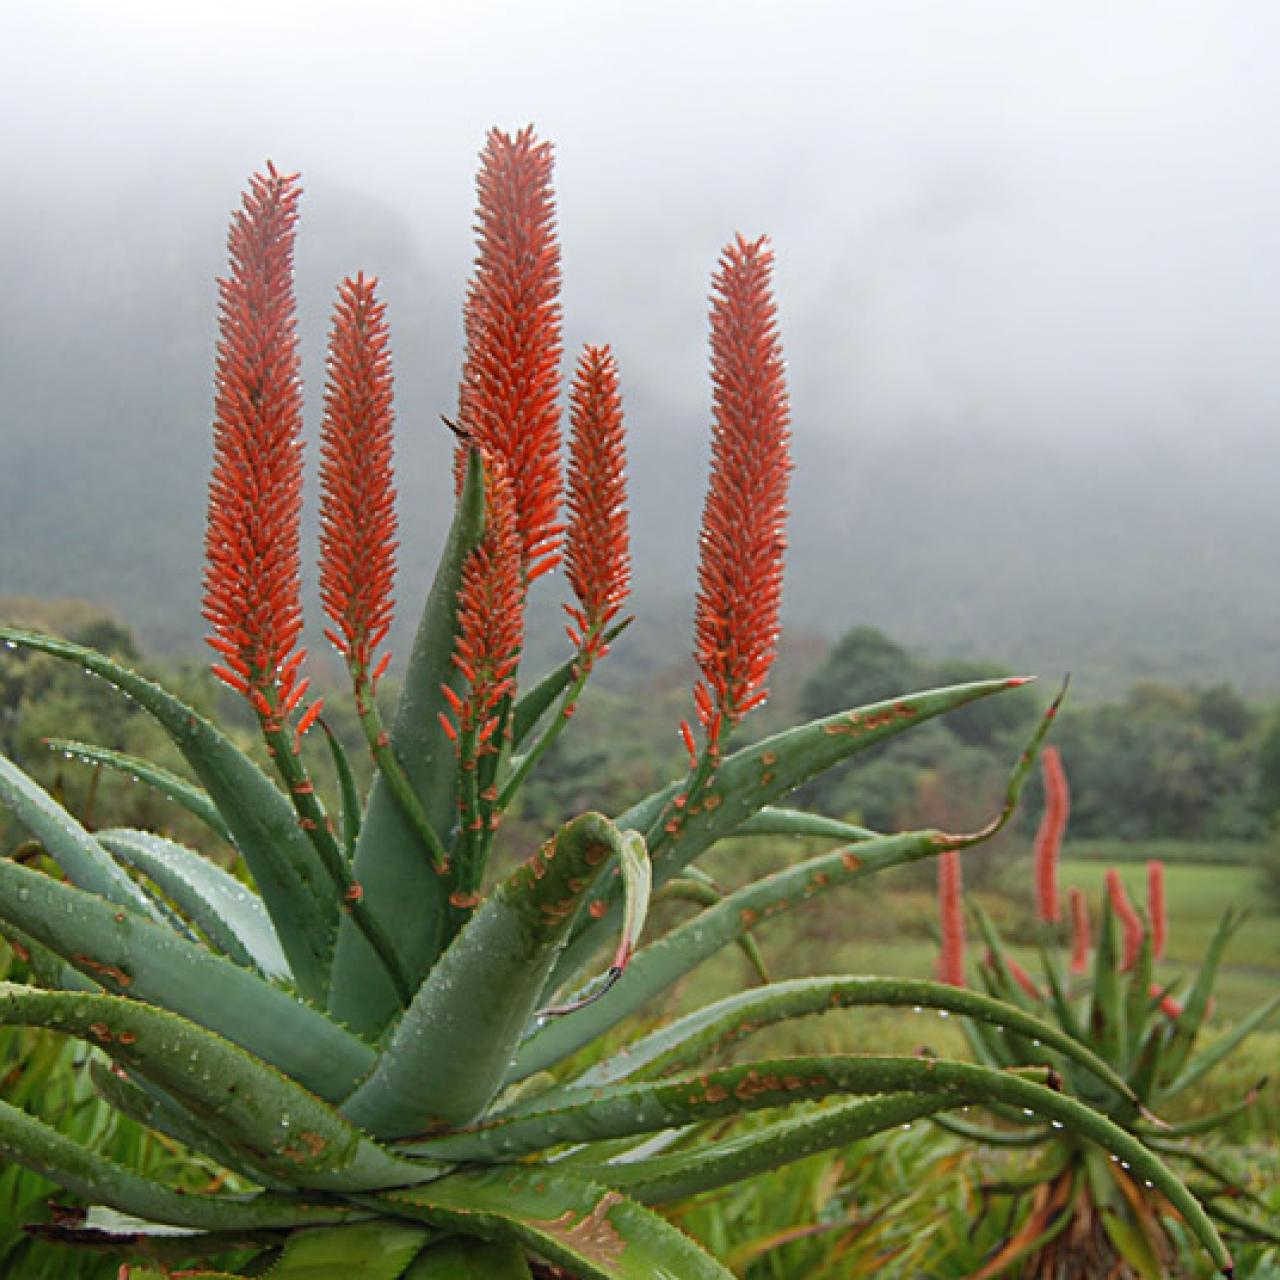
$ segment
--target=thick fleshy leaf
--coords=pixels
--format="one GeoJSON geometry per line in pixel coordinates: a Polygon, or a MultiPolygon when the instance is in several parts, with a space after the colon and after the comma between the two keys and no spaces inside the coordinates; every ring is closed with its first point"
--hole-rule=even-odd
{"type": "MultiPolygon", "coordinates": [[[[733,753],[721,763],[708,789],[692,804],[677,806],[688,780],[676,781],[628,809],[616,819],[619,826],[644,832],[673,823],[672,839],[654,860],[654,882],[658,888],[718,840],[736,831],[750,816],[771,805],[804,782],[848,758],[929,719],[986,696],[1020,685],[1026,680],[1012,678],[955,686],[873,704],[794,727],[733,753]]],[[[594,896],[609,908],[603,915],[595,907],[590,920],[580,925],[553,978],[553,986],[561,985],[583,968],[611,928],[616,930],[617,890],[611,879],[594,896]]]]}
{"type": "Polygon", "coordinates": [[[321,717],[320,724],[330,751],[338,781],[342,804],[341,819],[342,843],[344,855],[349,862],[354,856],[363,814],[363,805],[345,749],[326,721],[321,717]]]}
{"type": "Polygon", "coordinates": [[[310,1091],[229,1041],[168,1012],[115,996],[48,992],[0,982],[0,1025],[44,1026],[93,1044],[127,1070],[134,1071],[175,1099],[208,1126],[214,1138],[247,1155],[254,1165],[298,1187],[339,1191],[385,1187],[439,1175],[443,1169],[396,1158],[368,1139],[310,1091]]]}
{"type": "Polygon", "coordinates": [[[779,1168],[818,1152],[844,1146],[851,1142],[963,1104],[941,1093],[911,1093],[839,1102],[799,1116],[789,1116],[741,1135],[691,1147],[672,1153],[637,1159],[623,1159],[597,1165],[578,1163],[575,1170],[649,1204],[670,1202],[741,1181],[756,1174],[779,1168]]]}
{"type": "Polygon", "coordinates": [[[304,832],[299,829],[293,806],[260,769],[210,722],[156,684],[94,650],[64,640],[0,626],[0,640],[68,660],[111,683],[149,712],[171,736],[220,812],[255,881],[274,924],[300,992],[309,999],[323,998],[327,985],[338,908],[331,881],[304,832]]]}
{"type": "Polygon", "coordinates": [[[522,1247],[513,1241],[490,1241],[460,1236],[454,1236],[438,1244],[434,1244],[425,1249],[405,1275],[404,1280],[531,1280],[531,1272],[522,1247]]]}
{"type": "Polygon", "coordinates": [[[60,739],[48,739],[45,743],[51,750],[92,765],[108,768],[151,787],[177,803],[202,822],[228,843],[235,844],[231,832],[207,793],[201,788],[175,773],[142,758],[84,742],[60,739]]]}
{"type": "Polygon", "coordinates": [[[732,1280],[731,1274],[685,1235],[657,1215],[612,1190],[567,1171],[545,1166],[536,1168],[514,1167],[462,1172],[424,1186],[362,1198],[370,1206],[417,1219],[445,1230],[518,1241],[585,1280],[732,1280]]]}
{"type": "Polygon", "coordinates": [[[0,805],[8,809],[58,863],[70,882],[78,887],[122,906],[127,906],[154,920],[159,918],[151,902],[141,890],[123,871],[90,833],[42,788],[5,756],[0,755],[0,805]]]}
{"type": "MultiPolygon", "coordinates": [[[[391,733],[391,746],[440,841],[448,848],[456,818],[457,765],[454,748],[440,725],[439,715],[449,709],[441,688],[446,685],[457,691],[464,679],[453,663],[458,595],[464,561],[484,531],[483,469],[473,450],[455,518],[417,631],[391,733]]],[[[353,874],[363,890],[363,903],[395,945],[402,968],[416,987],[440,955],[449,886],[433,867],[431,856],[380,773],[374,780],[356,848],[353,874]]],[[[360,932],[345,916],[340,923],[329,1004],[334,1016],[359,1033],[379,1034],[400,1011],[402,1006],[381,962],[360,932]]]]}
{"type": "Polygon", "coordinates": [[[429,1229],[403,1220],[382,1219],[339,1227],[321,1227],[295,1233],[287,1243],[280,1259],[266,1274],[268,1280],[344,1280],[348,1277],[359,1277],[363,1280],[399,1280],[433,1234],[429,1229]]]}
{"type": "Polygon", "coordinates": [[[873,838],[880,834],[872,830],[836,819],[799,810],[767,806],[745,819],[734,832],[734,836],[785,836],[835,839],[844,842],[854,842],[873,838]]]}
{"type": "Polygon", "coordinates": [[[1176,1096],[1192,1085],[1199,1082],[1204,1076],[1237,1049],[1243,1041],[1271,1017],[1280,1007],[1280,993],[1216,1039],[1192,1059],[1185,1069],[1166,1086],[1159,1091],[1160,1100],[1166,1101],[1176,1096]]]}
{"type": "Polygon", "coordinates": [[[590,886],[622,847],[624,836],[607,818],[588,813],[570,822],[495,890],[477,910],[426,979],[370,1076],[343,1105],[344,1114],[373,1134],[394,1137],[470,1121],[493,1099],[552,965],[590,886]]]}
{"type": "Polygon", "coordinates": [[[628,970],[605,997],[569,1017],[544,1024],[523,1042],[508,1077],[508,1083],[559,1062],[621,1021],[721,948],[733,942],[760,922],[803,904],[816,895],[881,870],[932,856],[961,838],[928,831],[879,838],[811,858],[742,888],[640,951],[628,970]]]}
{"type": "Polygon", "coordinates": [[[449,1161],[505,1161],[566,1143],[593,1142],[670,1129],[756,1110],[774,1108],[841,1094],[879,1094],[906,1091],[963,1095],[967,1102],[1000,1103],[1027,1108],[1025,1086],[1040,1091],[1033,1095],[1041,1105],[1031,1109],[1044,1118],[1066,1122],[1041,1095],[1063,1096],[1018,1078],[1018,1089],[1007,1091],[1005,1082],[1018,1077],[978,1065],[931,1058],[850,1055],[782,1058],[715,1069],[664,1080],[604,1085],[538,1101],[516,1116],[503,1116],[470,1130],[417,1143],[407,1150],[431,1159],[449,1161]]]}
{"type": "MultiPolygon", "coordinates": [[[[662,899],[688,901],[704,908],[716,905],[727,896],[724,890],[695,866],[686,867],[683,874],[668,880],[658,894],[662,899]]],[[[738,938],[737,944],[761,983],[768,983],[770,979],[764,959],[754,935],[748,934],[738,938]]]]}
{"type": "Polygon", "coordinates": [[[1224,915],[1210,942],[1176,1023],[1174,1033],[1161,1065],[1162,1082],[1174,1080],[1186,1064],[1207,1014],[1222,957],[1231,938],[1244,922],[1245,913],[1228,910],[1224,915]]]}
{"type": "Polygon", "coordinates": [[[106,989],[164,1007],[235,1041],[325,1098],[343,1097],[374,1064],[373,1048],[278,987],[231,961],[133,912],[20,865],[0,859],[0,914],[106,989]]]}
{"type": "Polygon", "coordinates": [[[292,1185],[254,1164],[248,1153],[237,1149],[213,1135],[209,1127],[171,1097],[135,1073],[129,1073],[117,1064],[107,1064],[96,1057],[89,1060],[90,1076],[98,1096],[123,1115],[147,1128],[171,1138],[208,1157],[222,1166],[269,1190],[290,1191],[292,1185]]]}
{"type": "Polygon", "coordinates": [[[189,848],[150,832],[121,828],[99,831],[96,838],[117,860],[141,872],[156,884],[190,921],[203,931],[213,945],[239,964],[257,969],[270,979],[290,978],[286,957],[260,898],[212,861],[189,848]]]}
{"type": "MultiPolygon", "coordinates": [[[[628,1079],[649,1079],[707,1058],[742,1038],[777,1022],[845,1008],[873,1006],[901,1007],[961,1014],[988,1024],[1011,1029],[1055,1049],[1126,1097],[1130,1095],[1129,1085],[1089,1049],[1046,1020],[970,990],[930,980],[849,976],[833,976],[780,981],[762,989],[735,994],[681,1017],[613,1055],[556,1091],[556,1097],[628,1079]]],[[[544,1099],[536,1099],[528,1105],[539,1105],[544,1099]]]]}
{"type": "Polygon", "coordinates": [[[310,1203],[299,1198],[266,1194],[252,1197],[214,1196],[178,1192],[97,1154],[16,1107],[0,1101],[0,1156],[48,1178],[78,1196],[143,1218],[203,1230],[245,1230],[355,1221],[369,1216],[369,1211],[351,1205],[310,1203]]]}
{"type": "MultiPolygon", "coordinates": [[[[906,1094],[895,1092],[842,1113],[839,1107],[807,1114],[709,1146],[674,1155],[594,1167],[586,1172],[651,1202],[688,1195],[788,1163],[805,1155],[939,1111],[977,1103],[1002,1103],[1060,1125],[1129,1165],[1135,1177],[1149,1181],[1182,1216],[1221,1269],[1230,1268],[1230,1256],[1201,1205],[1157,1155],[1134,1136],[1076,1100],[1014,1074],[963,1063],[929,1059],[850,1059],[825,1059],[832,1073],[848,1071],[850,1080],[879,1076],[887,1089],[912,1090],[906,1094]],[[873,1068],[852,1064],[875,1063],[873,1068]]],[[[785,1059],[773,1064],[756,1064],[749,1095],[754,1093],[763,1077],[788,1071],[785,1059]]],[[[728,1089],[732,1077],[725,1071],[690,1078],[692,1082],[721,1082],[728,1089]]]]}

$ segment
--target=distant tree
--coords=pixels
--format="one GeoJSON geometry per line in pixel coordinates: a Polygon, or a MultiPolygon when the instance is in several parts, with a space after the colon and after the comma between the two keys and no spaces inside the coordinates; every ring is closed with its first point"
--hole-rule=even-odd
{"type": "Polygon", "coordinates": [[[818,717],[915,691],[921,685],[922,667],[916,659],[882,632],[872,626],[859,626],[844,634],[823,663],[802,686],[799,696],[800,711],[807,717],[818,717]]]}

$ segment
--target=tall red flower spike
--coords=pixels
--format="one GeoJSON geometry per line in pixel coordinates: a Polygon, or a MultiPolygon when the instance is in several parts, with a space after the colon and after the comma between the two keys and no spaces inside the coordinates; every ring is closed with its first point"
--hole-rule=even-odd
{"type": "Polygon", "coordinates": [[[789,474],[789,411],[784,364],[771,285],[772,253],[766,237],[750,242],[739,236],[725,250],[712,281],[711,334],[714,421],[710,481],[703,512],[695,621],[695,656],[702,676],[694,688],[696,710],[713,756],[722,736],[768,696],[765,683],[778,643],[789,474]]]}
{"type": "Polygon", "coordinates": [[[476,755],[497,750],[492,738],[497,725],[496,713],[503,696],[513,695],[523,636],[524,587],[520,566],[520,541],[514,506],[514,487],[501,465],[490,459],[485,462],[486,523],[483,537],[466,559],[458,599],[458,633],[452,660],[471,688],[463,698],[446,685],[442,688],[453,712],[453,719],[442,716],[444,730],[456,742],[461,734],[474,732],[476,755]]]}
{"type": "Polygon", "coordinates": [[[330,341],[321,450],[320,595],[332,626],[324,632],[347,661],[359,689],[376,684],[391,656],[387,653],[375,664],[375,654],[392,622],[397,523],[393,479],[393,389],[385,306],[375,298],[376,280],[359,275],[342,281],[334,309],[330,341]]]}
{"type": "Polygon", "coordinates": [[[215,631],[207,641],[224,659],[211,668],[219,678],[249,699],[263,720],[277,724],[298,707],[308,683],[298,675],[305,651],[295,648],[302,625],[299,540],[302,487],[302,407],[292,274],[294,236],[301,190],[296,175],[281,175],[269,163],[265,174],[255,174],[232,221],[228,239],[230,266],[228,278],[219,281],[220,317],[215,376],[214,466],[209,486],[204,615],[215,631]]]}
{"type": "Polygon", "coordinates": [[[585,347],[570,392],[572,430],[567,474],[565,551],[566,577],[578,603],[564,605],[571,619],[570,640],[588,662],[603,653],[603,631],[616,616],[629,592],[630,574],[628,519],[626,504],[626,450],[617,366],[609,347],[585,347]]]}
{"type": "MultiPolygon", "coordinates": [[[[522,568],[528,583],[557,564],[560,527],[556,524],[561,489],[559,408],[561,343],[560,254],[555,234],[555,208],[551,182],[553,159],[551,145],[537,142],[530,127],[512,136],[495,129],[488,134],[478,177],[478,257],[464,308],[465,353],[460,395],[460,427],[473,443],[502,463],[511,481],[522,568]]],[[[459,470],[465,465],[465,449],[459,449],[459,470]]]]}
{"type": "Polygon", "coordinates": [[[1040,988],[1016,959],[1006,955],[1003,961],[1009,974],[1021,989],[1032,999],[1039,1000],[1044,998],[1044,994],[1040,988]]]}
{"type": "Polygon", "coordinates": [[[1069,971],[1073,974],[1083,974],[1087,972],[1089,954],[1091,947],[1091,926],[1086,896],[1080,888],[1072,887],[1069,892],[1069,898],[1072,929],[1072,952],[1069,971]]]}
{"type": "Polygon", "coordinates": [[[1121,923],[1124,931],[1124,949],[1122,967],[1126,971],[1132,968],[1137,959],[1145,932],[1141,920],[1129,899],[1118,871],[1113,868],[1107,870],[1105,878],[1107,891],[1112,907],[1121,923]]]}
{"type": "Polygon", "coordinates": [[[1041,921],[1055,923],[1061,918],[1057,878],[1059,854],[1069,815],[1069,788],[1060,755],[1056,747],[1046,746],[1042,754],[1042,769],[1045,797],[1044,813],[1034,841],[1034,866],[1038,916],[1041,921]]]}
{"type": "Polygon", "coordinates": [[[1154,860],[1147,863],[1148,885],[1148,912],[1152,928],[1152,950],[1153,958],[1161,958],[1165,951],[1167,924],[1165,898],[1164,865],[1161,861],[1154,860]]]}
{"type": "Polygon", "coordinates": [[[941,934],[941,946],[936,975],[940,981],[959,987],[965,986],[965,936],[962,897],[962,880],[959,851],[952,849],[939,854],[937,862],[937,878],[941,934]]]}

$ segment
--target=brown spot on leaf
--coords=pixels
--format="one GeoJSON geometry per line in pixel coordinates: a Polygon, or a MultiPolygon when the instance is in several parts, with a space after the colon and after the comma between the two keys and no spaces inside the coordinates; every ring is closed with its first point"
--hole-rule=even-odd
{"type": "Polygon", "coordinates": [[[585,1216],[579,1218],[575,1211],[567,1210],[557,1218],[548,1220],[531,1220],[530,1224],[533,1228],[562,1241],[589,1260],[606,1265],[617,1264],[625,1251],[625,1242],[608,1220],[608,1211],[615,1205],[623,1202],[623,1198],[617,1191],[607,1191],[585,1216]]]}
{"type": "Polygon", "coordinates": [[[449,904],[458,909],[472,909],[480,903],[480,893],[456,891],[449,896],[449,904]]]}
{"type": "Polygon", "coordinates": [[[99,1021],[90,1024],[89,1029],[90,1033],[98,1040],[104,1043],[110,1043],[113,1037],[109,1026],[103,1022],[99,1021]]]}
{"type": "Polygon", "coordinates": [[[584,861],[589,866],[599,865],[609,854],[609,847],[602,843],[594,842],[589,844],[584,853],[584,861]]]}
{"type": "Polygon", "coordinates": [[[759,918],[759,913],[750,908],[743,908],[740,912],[740,919],[744,927],[749,929],[755,925],[759,918]]]}
{"type": "Polygon", "coordinates": [[[589,914],[595,919],[602,919],[607,913],[608,908],[605,902],[600,899],[591,903],[588,909],[589,914]]]}
{"type": "Polygon", "coordinates": [[[862,860],[856,855],[850,852],[846,852],[841,855],[841,864],[845,871],[853,873],[858,870],[862,865],[862,860]]]}

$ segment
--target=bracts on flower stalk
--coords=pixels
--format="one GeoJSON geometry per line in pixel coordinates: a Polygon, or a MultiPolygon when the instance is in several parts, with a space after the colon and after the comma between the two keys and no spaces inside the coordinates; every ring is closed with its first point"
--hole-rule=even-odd
{"type": "MultiPolygon", "coordinates": [[[[1165,1165],[1139,1080],[1165,1098],[1206,1067],[1185,1037],[1205,1016],[1208,978],[1194,985],[1158,1068],[1131,1012],[1121,1060],[1085,1043],[993,970],[991,995],[966,991],[958,952],[940,982],[839,976],[773,984],[708,1005],[584,1066],[574,1055],[725,946],[748,943],[757,923],[889,867],[945,854],[958,912],[958,854],[1006,824],[1057,704],[1014,767],[1002,810],[980,831],[878,833],[784,807],[788,792],[828,769],[931,718],[1025,682],[1002,678],[901,696],[731,748],[731,733],[762,700],[777,644],[789,473],[789,413],[767,241],[735,238],[712,279],[712,475],[704,510],[694,646],[698,666],[688,772],[611,818],[591,812],[570,820],[495,884],[487,869],[507,810],[569,722],[590,675],[622,630],[630,577],[620,374],[608,347],[587,347],[573,379],[567,486],[559,473],[560,269],[548,148],[529,131],[488,136],[478,183],[478,257],[465,308],[454,517],[387,728],[377,705],[391,619],[396,540],[390,335],[373,280],[356,273],[341,284],[333,320],[321,452],[321,594],[331,639],[347,668],[375,779],[362,800],[344,747],[307,698],[298,589],[301,404],[293,318],[292,253],[298,186],[272,169],[255,179],[231,231],[232,271],[223,285],[205,603],[218,676],[254,708],[277,783],[230,736],[163,688],[101,653],[53,637],[0,628],[6,642],[80,665],[137,701],[174,739],[190,777],[84,743],[80,755],[147,781],[203,822],[234,876],[197,851],[149,831],[89,831],[14,765],[0,757],[0,798],[58,866],[59,875],[0,861],[0,930],[27,960],[33,981],[0,989],[0,1024],[53,1027],[92,1046],[95,1081],[111,1107],[217,1162],[236,1193],[178,1194],[0,1102],[0,1151],[87,1200],[125,1215],[129,1242],[166,1240],[166,1258],[198,1259],[247,1241],[277,1276],[374,1274],[387,1280],[530,1274],[550,1266],[600,1280],[725,1280],[727,1269],[645,1205],[708,1189],[895,1125],[974,1104],[1032,1114],[1123,1160],[1176,1207],[1222,1269],[1230,1260],[1206,1212],[1165,1165]],[[874,1005],[960,1012],[982,1029],[978,1064],[846,1055],[699,1065],[759,1027],[829,1008],[874,1005]],[[693,864],[723,837],[818,837],[827,849],[724,895],[693,864]],[[566,660],[520,691],[529,587],[562,558],[571,593],[566,660]],[[696,900],[701,912],[658,938],[645,937],[651,881],[696,900]],[[707,1142],[702,1123],[765,1108],[778,1116],[747,1136],[707,1142]],[[339,782],[341,822],[306,768],[307,749],[330,751],[339,782]],[[1049,1066],[1014,1061],[1011,1046],[1038,1043],[1049,1066]],[[792,1104],[835,1094],[847,1099],[817,1114],[792,1104]]],[[[1113,923],[1106,913],[1098,952],[1114,967],[1113,923]]],[[[91,1241],[96,1217],[62,1237],[91,1241]]]]}

